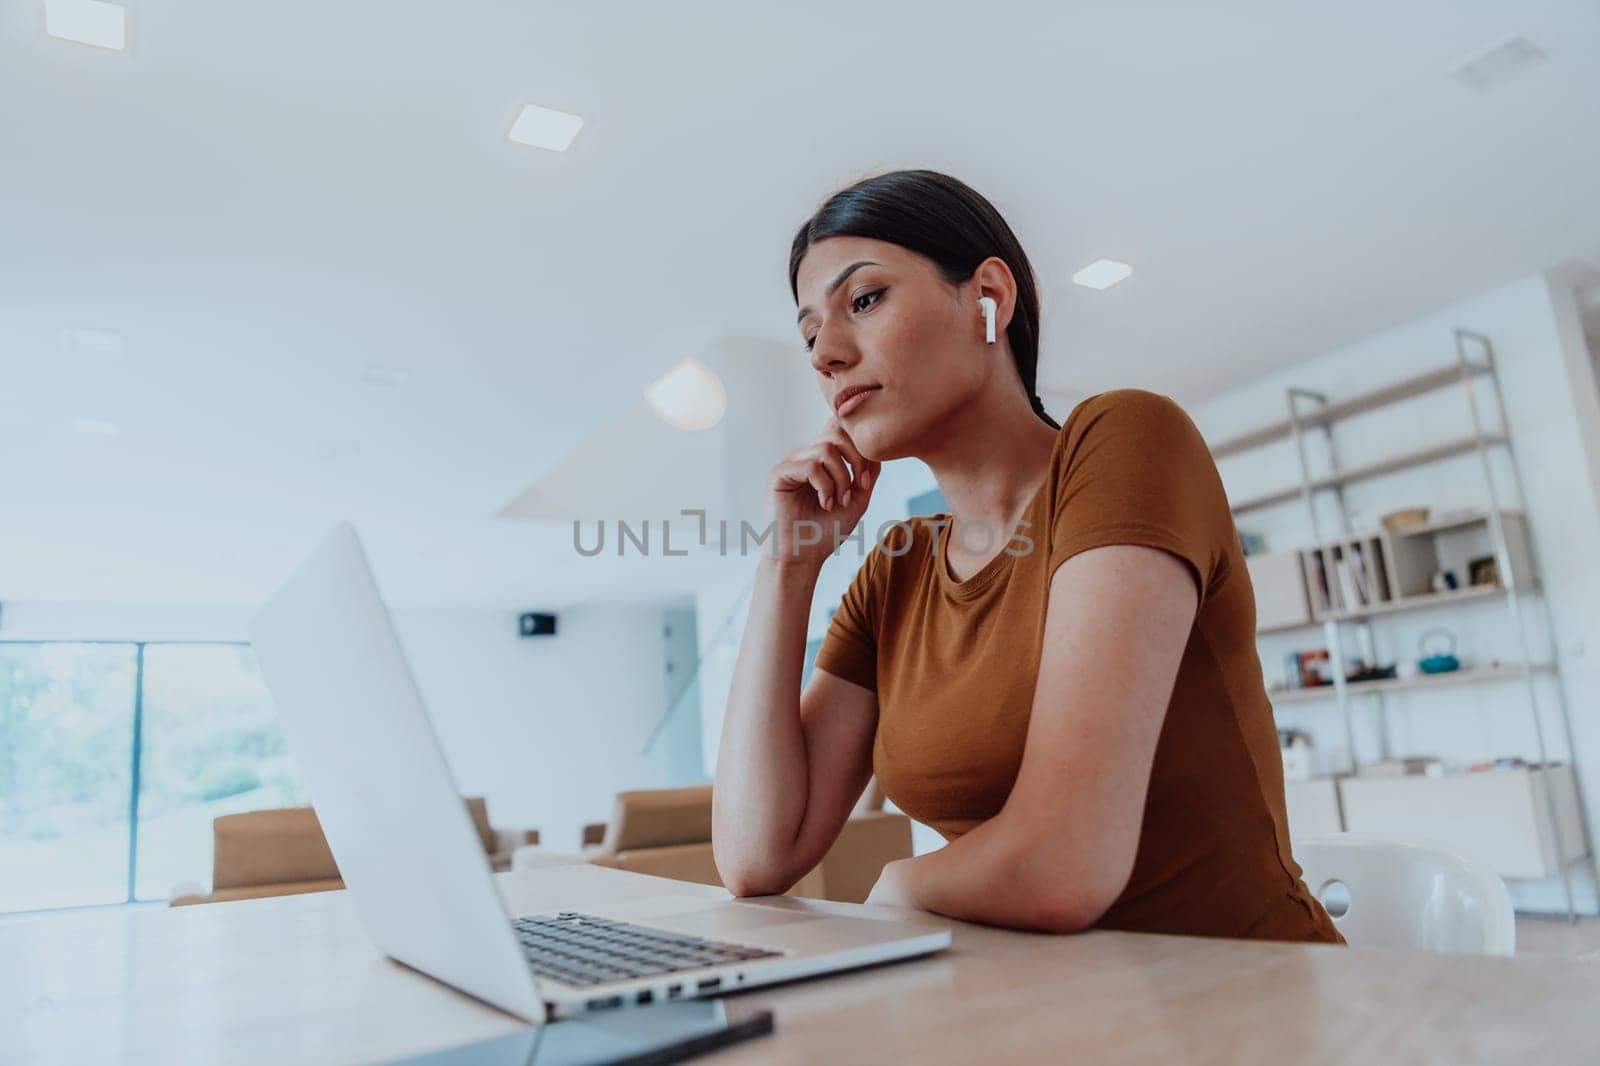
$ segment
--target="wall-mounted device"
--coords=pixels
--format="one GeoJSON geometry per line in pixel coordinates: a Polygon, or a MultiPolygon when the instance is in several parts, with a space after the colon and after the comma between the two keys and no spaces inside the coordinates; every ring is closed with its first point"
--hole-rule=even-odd
{"type": "Polygon", "coordinates": [[[552,636],[556,634],[556,615],[552,613],[530,613],[522,613],[519,617],[519,633],[521,637],[552,636]]]}

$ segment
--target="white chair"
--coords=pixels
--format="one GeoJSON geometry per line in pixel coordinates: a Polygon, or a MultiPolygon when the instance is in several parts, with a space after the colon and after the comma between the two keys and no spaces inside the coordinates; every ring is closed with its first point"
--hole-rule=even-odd
{"type": "Polygon", "coordinates": [[[1352,946],[1412,947],[1435,951],[1510,956],[1515,950],[1515,919],[1509,894],[1500,877],[1451,853],[1417,845],[1341,834],[1295,840],[1292,848],[1310,890],[1327,906],[1337,928],[1352,946]]]}

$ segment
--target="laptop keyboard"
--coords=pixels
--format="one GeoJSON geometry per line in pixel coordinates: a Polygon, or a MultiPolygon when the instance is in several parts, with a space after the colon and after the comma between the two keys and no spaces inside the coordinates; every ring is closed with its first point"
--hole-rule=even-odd
{"type": "Polygon", "coordinates": [[[652,929],[619,921],[567,911],[554,916],[519,917],[512,923],[531,966],[538,975],[579,986],[687,971],[717,965],[778,956],[777,952],[652,929]]]}

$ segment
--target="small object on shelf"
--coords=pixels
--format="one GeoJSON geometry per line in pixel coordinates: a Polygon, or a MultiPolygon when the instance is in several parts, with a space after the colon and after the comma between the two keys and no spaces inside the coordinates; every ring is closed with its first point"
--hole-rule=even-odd
{"type": "Polygon", "coordinates": [[[1239,531],[1239,535],[1242,552],[1246,557],[1265,553],[1267,549],[1265,538],[1261,533],[1239,531]]]}
{"type": "Polygon", "coordinates": [[[1361,665],[1347,672],[1346,678],[1348,683],[1357,683],[1393,679],[1397,677],[1397,666],[1392,664],[1386,667],[1361,665]]]}
{"type": "Polygon", "coordinates": [[[1288,652],[1285,659],[1284,689],[1297,689],[1303,687],[1304,683],[1299,652],[1288,652]]]}
{"type": "Polygon", "coordinates": [[[1362,775],[1380,777],[1424,776],[1440,776],[1444,771],[1444,765],[1438,758],[1427,756],[1415,756],[1403,758],[1386,760],[1366,765],[1361,768],[1362,775]]]}
{"type": "Polygon", "coordinates": [[[1300,687],[1312,687],[1331,684],[1331,662],[1327,649],[1315,649],[1298,653],[1301,680],[1300,687]]]}
{"type": "Polygon", "coordinates": [[[1447,569],[1440,569],[1434,573],[1431,583],[1432,592],[1441,593],[1456,590],[1459,586],[1459,581],[1453,570],[1447,569]]]}
{"type": "Polygon", "coordinates": [[[1424,506],[1400,509],[1384,515],[1380,520],[1383,526],[1391,532],[1403,532],[1407,529],[1426,523],[1430,514],[1430,508],[1424,506]]]}
{"type": "Polygon", "coordinates": [[[1419,651],[1423,654],[1416,665],[1422,672],[1428,674],[1440,674],[1459,670],[1462,664],[1455,654],[1456,638],[1450,630],[1443,628],[1437,628],[1428,631],[1419,638],[1419,651]]]}
{"type": "Polygon", "coordinates": [[[1472,764],[1466,767],[1466,773],[1478,773],[1517,769],[1527,769],[1531,765],[1521,757],[1500,757],[1489,761],[1472,764]]]}
{"type": "Polygon", "coordinates": [[[1289,729],[1279,729],[1279,735],[1285,780],[1306,780],[1313,777],[1313,745],[1310,735],[1301,730],[1289,729]]]}
{"type": "Polygon", "coordinates": [[[1495,557],[1491,555],[1471,559],[1468,564],[1469,584],[1473,586],[1496,586],[1500,585],[1498,563],[1495,557]]]}

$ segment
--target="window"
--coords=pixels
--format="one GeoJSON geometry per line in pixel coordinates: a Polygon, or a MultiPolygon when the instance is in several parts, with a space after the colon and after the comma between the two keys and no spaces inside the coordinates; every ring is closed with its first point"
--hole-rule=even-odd
{"type": "Polygon", "coordinates": [[[138,809],[135,896],[140,899],[164,899],[179,883],[210,881],[213,818],[223,814],[305,804],[307,799],[278,727],[251,649],[243,645],[149,645],[145,650],[142,711],[140,793],[138,809]]]}
{"type": "Polygon", "coordinates": [[[129,868],[129,819],[136,653],[133,645],[0,645],[0,871],[0,912],[116,902],[126,899],[129,868]]]}
{"type": "Polygon", "coordinates": [[[0,870],[0,912],[164,899],[177,884],[208,885],[211,867],[211,821],[222,813],[304,804],[306,797],[248,645],[225,643],[0,643],[0,870]]]}

